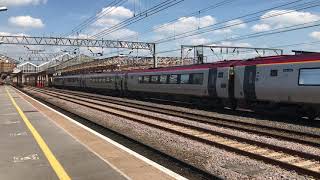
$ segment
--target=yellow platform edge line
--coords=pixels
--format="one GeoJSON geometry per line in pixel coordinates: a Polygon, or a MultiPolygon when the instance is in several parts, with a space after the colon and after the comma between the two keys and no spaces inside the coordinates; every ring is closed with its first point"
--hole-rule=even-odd
{"type": "Polygon", "coordinates": [[[41,149],[48,160],[51,166],[60,180],[71,180],[71,179],[62,166],[51,151],[46,143],[38,132],[34,127],[26,116],[13,98],[7,88],[6,86],[6,91],[12,103],[16,109],[23,120],[35,139],[40,148],[41,149]]]}

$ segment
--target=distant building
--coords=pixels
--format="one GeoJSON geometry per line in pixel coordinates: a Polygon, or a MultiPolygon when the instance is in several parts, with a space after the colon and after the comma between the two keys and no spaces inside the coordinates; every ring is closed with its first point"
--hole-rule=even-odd
{"type": "Polygon", "coordinates": [[[0,74],[4,74],[5,72],[5,74],[13,72],[13,71],[16,66],[16,61],[13,59],[3,55],[0,55],[0,74]]]}
{"type": "Polygon", "coordinates": [[[26,74],[31,73],[37,73],[39,68],[38,67],[38,66],[30,62],[24,62],[26,63],[22,63],[17,65],[17,69],[21,70],[22,72],[22,73],[26,74]]]}

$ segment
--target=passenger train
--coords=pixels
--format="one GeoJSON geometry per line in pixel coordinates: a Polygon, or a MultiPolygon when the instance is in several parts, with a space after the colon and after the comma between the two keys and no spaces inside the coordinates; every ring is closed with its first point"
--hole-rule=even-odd
{"type": "Polygon", "coordinates": [[[245,60],[231,60],[205,64],[182,66],[120,72],[72,75],[59,76],[53,77],[52,86],[59,88],[75,88],[84,90],[89,89],[128,96],[164,98],[172,100],[187,100],[196,103],[204,103],[221,107],[228,107],[235,109],[238,107],[245,107],[254,110],[261,109],[273,111],[274,110],[283,108],[313,120],[320,115],[320,53],[303,53],[296,55],[286,55],[261,57],[245,60]]]}

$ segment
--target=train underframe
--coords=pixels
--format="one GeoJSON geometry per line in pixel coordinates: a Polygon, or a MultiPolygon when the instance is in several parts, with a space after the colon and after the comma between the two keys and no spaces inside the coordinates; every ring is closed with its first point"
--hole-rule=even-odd
{"type": "Polygon", "coordinates": [[[251,110],[255,112],[273,113],[277,113],[289,115],[293,116],[306,117],[311,120],[313,120],[320,116],[320,108],[318,105],[308,104],[298,104],[278,103],[267,101],[256,101],[238,100],[234,98],[230,98],[224,99],[205,96],[196,96],[184,95],[161,93],[142,92],[130,91],[122,91],[108,90],[96,88],[86,88],[70,87],[60,86],[56,88],[85,91],[93,93],[97,93],[107,95],[111,95],[130,98],[131,99],[139,99],[143,100],[147,99],[160,100],[166,101],[171,103],[176,102],[186,103],[190,105],[199,106],[208,108],[213,109],[219,109],[227,107],[232,110],[236,110],[238,108],[247,109],[251,110]]]}

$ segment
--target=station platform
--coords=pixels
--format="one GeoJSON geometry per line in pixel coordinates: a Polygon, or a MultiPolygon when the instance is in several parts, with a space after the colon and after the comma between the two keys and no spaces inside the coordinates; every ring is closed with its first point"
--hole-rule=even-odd
{"type": "Polygon", "coordinates": [[[106,138],[75,122],[71,119],[9,86],[0,86],[0,179],[20,180],[49,179],[79,179],[101,180],[110,179],[114,180],[127,179],[184,179],[183,177],[151,161],[140,156],[111,140],[106,138]]]}

